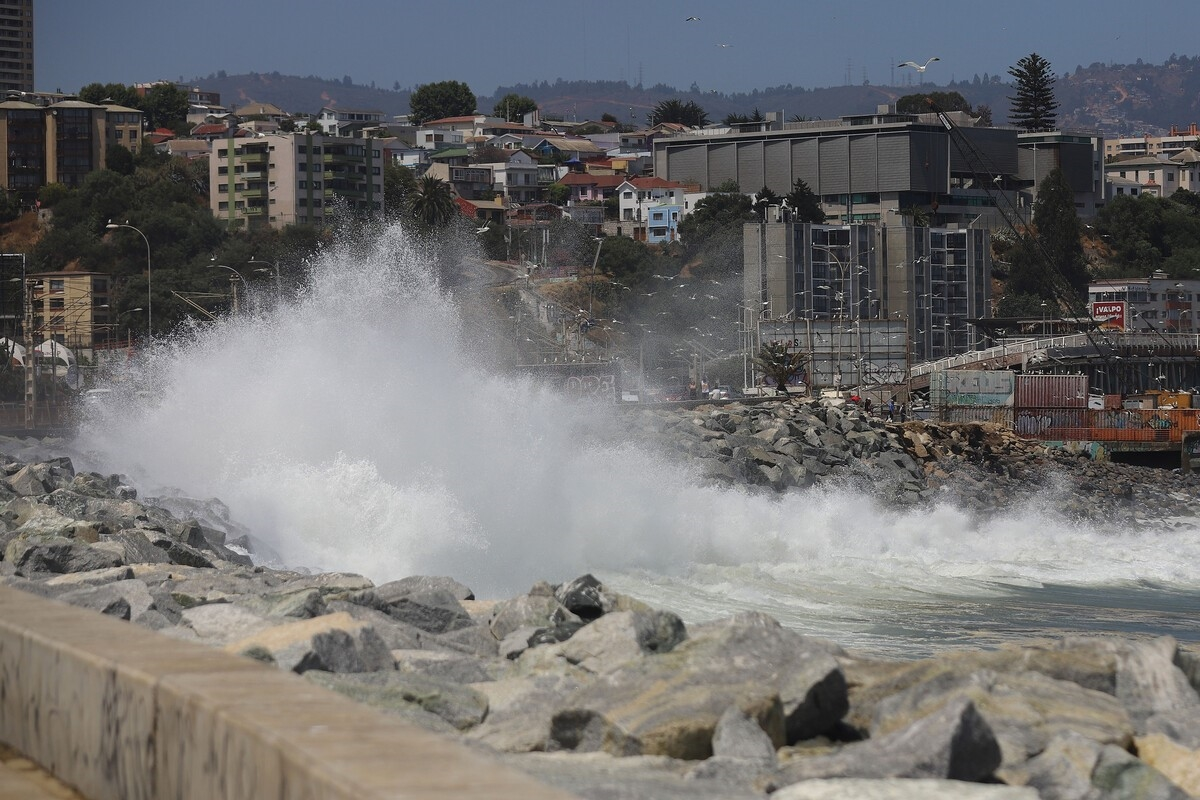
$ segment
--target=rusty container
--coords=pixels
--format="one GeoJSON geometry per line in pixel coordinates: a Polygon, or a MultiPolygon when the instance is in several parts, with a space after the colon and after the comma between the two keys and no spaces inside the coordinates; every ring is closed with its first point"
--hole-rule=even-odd
{"type": "Polygon", "coordinates": [[[1014,403],[1016,408],[1087,408],[1089,388],[1088,375],[1056,375],[1022,374],[1016,376],[1014,403]]]}

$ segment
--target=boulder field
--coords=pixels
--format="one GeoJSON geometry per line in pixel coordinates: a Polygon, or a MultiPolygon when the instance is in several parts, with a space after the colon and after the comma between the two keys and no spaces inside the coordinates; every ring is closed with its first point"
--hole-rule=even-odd
{"type": "MultiPolygon", "coordinates": [[[[539,583],[515,598],[481,600],[451,576],[411,576],[378,585],[360,575],[272,569],[254,562],[254,540],[209,508],[201,515],[187,501],[143,499],[122,476],[75,471],[70,458],[44,456],[53,443],[0,442],[0,583],[155,629],[164,637],[192,640],[273,665],[488,755],[584,798],[781,798],[962,798],[1094,800],[1200,797],[1200,651],[1167,638],[1096,636],[1031,641],[990,650],[957,650],[922,659],[879,659],[785,627],[764,613],[745,613],[705,624],[685,624],[677,615],[612,591],[589,574],[560,584],[539,583]]],[[[628,411],[628,425],[637,435],[690,459],[704,480],[753,486],[772,493],[841,480],[910,507],[947,497],[981,511],[1014,501],[1051,481],[1080,503],[1065,513],[1134,521],[1172,517],[1196,498],[1192,476],[1095,462],[1023,441],[992,425],[891,424],[834,403],[792,402],[628,411]]]]}

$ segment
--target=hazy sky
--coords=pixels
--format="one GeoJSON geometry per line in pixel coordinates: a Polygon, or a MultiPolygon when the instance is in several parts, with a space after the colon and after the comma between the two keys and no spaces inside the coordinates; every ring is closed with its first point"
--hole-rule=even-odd
{"type": "Polygon", "coordinates": [[[173,0],[35,0],[36,89],[74,92],[87,83],[191,79],[214,73],[274,72],[339,79],[349,74],[355,83],[390,88],[450,79],[465,81],[478,95],[491,95],[497,87],[547,79],[619,80],[732,92],[785,84],[813,88],[858,83],[901,85],[920,81],[914,70],[895,68],[902,61],[941,57],[925,72],[925,83],[944,83],[985,74],[1004,74],[1020,57],[1036,51],[1060,74],[1095,62],[1160,63],[1172,54],[1195,55],[1200,52],[1194,24],[1172,22],[1195,17],[1194,0],[1144,0],[1134,6],[1119,1],[1009,0],[1004,2],[901,0],[862,0],[839,4],[806,0],[666,0],[434,2],[415,0],[210,0],[189,4],[173,0]]]}

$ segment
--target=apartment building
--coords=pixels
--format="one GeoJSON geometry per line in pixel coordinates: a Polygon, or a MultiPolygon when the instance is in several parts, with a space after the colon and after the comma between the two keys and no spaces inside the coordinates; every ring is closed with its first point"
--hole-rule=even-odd
{"type": "Polygon", "coordinates": [[[361,136],[363,129],[376,127],[384,122],[384,113],[379,110],[355,109],[347,108],[341,109],[327,106],[322,108],[319,113],[316,120],[324,135],[346,137],[361,136]]]}
{"type": "Polygon", "coordinates": [[[139,149],[144,130],[144,113],[140,110],[117,105],[105,105],[105,137],[106,145],[120,145],[135,153],[139,149]]]}
{"type": "Polygon", "coordinates": [[[1200,149],[1200,127],[1195,122],[1185,127],[1172,126],[1167,136],[1153,136],[1147,135],[1109,139],[1104,142],[1104,155],[1106,161],[1124,158],[1154,156],[1169,157],[1176,155],[1187,148],[1200,149]]]}
{"type": "Polygon", "coordinates": [[[110,275],[100,273],[59,271],[28,275],[29,294],[31,307],[32,338],[38,341],[52,340],[74,350],[88,350],[115,338],[112,324],[113,318],[109,306],[111,283],[110,275]]]}
{"type": "Polygon", "coordinates": [[[322,224],[336,204],[354,213],[373,214],[383,212],[383,151],[379,140],[328,136],[312,133],[295,133],[224,139],[213,142],[209,161],[210,207],[215,217],[234,228],[251,228],[261,226],[280,228],[290,224],[322,224]]]}
{"type": "Polygon", "coordinates": [[[1160,155],[1126,158],[1108,162],[1104,166],[1104,172],[1113,196],[1149,194],[1160,197],[1168,197],[1180,188],[1200,192],[1200,151],[1188,147],[1171,156],[1160,155]]]}
{"type": "Polygon", "coordinates": [[[0,92],[34,92],[34,25],[33,0],[0,0],[0,92]]]}

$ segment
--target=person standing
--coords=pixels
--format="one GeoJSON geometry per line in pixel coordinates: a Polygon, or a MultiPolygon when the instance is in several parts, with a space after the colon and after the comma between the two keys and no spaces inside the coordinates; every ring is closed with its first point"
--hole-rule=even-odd
{"type": "Polygon", "coordinates": [[[894,396],[889,399],[887,406],[887,417],[888,421],[895,421],[895,398],[894,396]]]}

